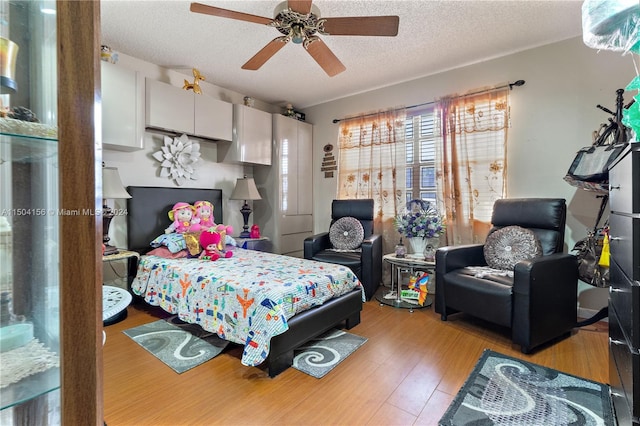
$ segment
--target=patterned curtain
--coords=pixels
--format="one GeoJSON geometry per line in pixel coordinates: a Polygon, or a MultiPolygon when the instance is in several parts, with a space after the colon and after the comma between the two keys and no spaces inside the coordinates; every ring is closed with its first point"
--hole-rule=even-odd
{"type": "Polygon", "coordinates": [[[404,207],[404,191],[405,185],[404,164],[405,146],[404,142],[406,111],[402,108],[354,118],[342,121],[340,127],[339,144],[338,199],[360,199],[373,198],[375,211],[374,224],[375,233],[383,235],[383,253],[392,252],[400,237],[394,226],[395,214],[404,207]]]}
{"type": "Polygon", "coordinates": [[[456,245],[483,242],[489,230],[492,210],[494,201],[506,196],[506,152],[507,130],[509,126],[509,90],[505,89],[467,96],[443,98],[437,101],[434,109],[436,141],[436,181],[438,192],[443,198],[439,200],[439,210],[445,212],[447,224],[446,241],[447,245],[456,245]]]}

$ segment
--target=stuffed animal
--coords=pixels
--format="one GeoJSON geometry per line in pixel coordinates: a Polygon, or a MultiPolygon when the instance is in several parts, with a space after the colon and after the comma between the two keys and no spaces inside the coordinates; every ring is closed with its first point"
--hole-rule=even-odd
{"type": "Polygon", "coordinates": [[[233,255],[232,251],[227,251],[223,249],[220,249],[220,245],[223,244],[223,236],[219,233],[213,230],[205,230],[200,235],[200,245],[204,248],[200,255],[201,259],[214,261],[219,259],[221,257],[229,258],[233,255]]]}
{"type": "Polygon", "coordinates": [[[177,202],[168,213],[168,215],[172,223],[169,227],[165,229],[165,233],[168,234],[173,232],[182,233],[190,231],[192,218],[194,213],[194,207],[186,202],[177,202]]]}
{"type": "Polygon", "coordinates": [[[215,226],[213,211],[214,209],[213,205],[208,201],[196,201],[194,205],[194,213],[193,217],[191,221],[191,225],[190,230],[196,232],[203,231],[215,226]]]}
{"type": "Polygon", "coordinates": [[[255,225],[252,225],[250,232],[250,238],[255,239],[260,238],[260,230],[258,225],[254,224],[255,225]]]}

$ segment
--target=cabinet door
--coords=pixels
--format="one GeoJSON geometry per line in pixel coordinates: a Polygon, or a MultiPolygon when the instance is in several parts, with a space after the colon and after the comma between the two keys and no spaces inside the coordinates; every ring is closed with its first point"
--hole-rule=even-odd
{"type": "Polygon", "coordinates": [[[144,107],[143,98],[144,83],[138,72],[106,62],[102,61],[101,66],[102,123],[102,140],[104,148],[127,151],[142,149],[144,132],[143,115],[144,107]]]}
{"type": "Polygon", "coordinates": [[[146,117],[145,124],[147,128],[153,128],[182,133],[193,134],[194,128],[194,106],[193,93],[158,81],[146,78],[146,117]]]}
{"type": "Polygon", "coordinates": [[[226,102],[204,95],[194,95],[194,115],[194,135],[216,140],[231,141],[232,139],[233,108],[231,103],[226,102]]]}
{"type": "Polygon", "coordinates": [[[272,123],[271,114],[263,111],[248,107],[243,105],[235,104],[233,108],[234,119],[233,120],[233,142],[227,151],[223,153],[223,161],[230,162],[249,163],[263,165],[271,165],[271,157],[272,123]]]}
{"type": "Polygon", "coordinates": [[[297,181],[298,185],[298,214],[309,215],[313,214],[313,173],[312,150],[312,127],[309,123],[298,122],[297,142],[298,156],[298,177],[297,181]]]}

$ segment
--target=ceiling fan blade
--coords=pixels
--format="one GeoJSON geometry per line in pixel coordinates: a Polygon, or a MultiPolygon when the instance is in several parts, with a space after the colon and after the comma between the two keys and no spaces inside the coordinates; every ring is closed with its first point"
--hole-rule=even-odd
{"type": "Polygon", "coordinates": [[[241,67],[242,69],[251,70],[256,70],[260,68],[268,60],[283,47],[287,44],[287,37],[278,37],[274,39],[270,42],[241,67]]]}
{"type": "Polygon", "coordinates": [[[324,30],[326,34],[331,35],[371,36],[396,36],[398,32],[399,20],[399,16],[371,16],[369,17],[348,17],[324,18],[324,30]]]}
{"type": "Polygon", "coordinates": [[[310,13],[311,9],[312,0],[289,0],[288,2],[288,6],[292,11],[305,15],[310,13]]]}
{"type": "Polygon", "coordinates": [[[272,24],[273,19],[225,9],[220,8],[199,3],[193,2],[190,7],[191,12],[206,14],[220,17],[233,19],[250,22],[267,25],[272,24]]]}
{"type": "Polygon", "coordinates": [[[317,38],[304,47],[308,52],[330,77],[332,77],[346,70],[346,68],[321,39],[317,38]]]}

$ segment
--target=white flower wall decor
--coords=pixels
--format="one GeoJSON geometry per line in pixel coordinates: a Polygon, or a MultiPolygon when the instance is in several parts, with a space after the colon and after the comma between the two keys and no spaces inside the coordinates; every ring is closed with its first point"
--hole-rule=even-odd
{"type": "Polygon", "coordinates": [[[164,145],[161,150],[154,153],[153,157],[161,163],[160,176],[173,179],[178,186],[182,186],[186,182],[190,180],[197,180],[197,173],[194,167],[200,157],[200,146],[198,142],[189,140],[185,133],[179,137],[172,138],[167,136],[164,137],[164,145]]]}

